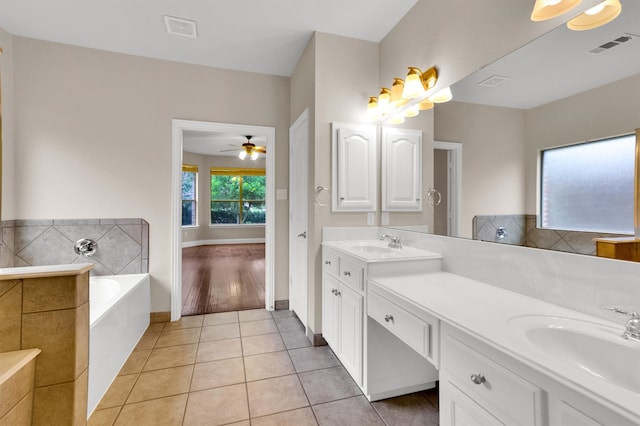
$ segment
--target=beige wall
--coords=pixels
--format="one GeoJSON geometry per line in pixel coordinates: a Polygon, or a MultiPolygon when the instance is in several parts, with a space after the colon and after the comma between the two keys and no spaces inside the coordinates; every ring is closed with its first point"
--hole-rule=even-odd
{"type": "Polygon", "coordinates": [[[235,156],[209,156],[187,152],[183,152],[183,164],[198,165],[198,193],[197,197],[198,221],[198,227],[182,227],[182,243],[201,241],[222,240],[265,239],[265,226],[256,225],[234,226],[220,226],[214,227],[210,226],[210,205],[211,200],[210,193],[210,177],[209,170],[213,167],[258,168],[266,168],[266,161],[264,157],[255,160],[242,160],[235,156]]]}
{"type": "Polygon", "coordinates": [[[537,167],[538,154],[541,149],[614,136],[633,133],[635,128],[640,128],[640,74],[527,111],[526,188],[526,206],[525,213],[536,214],[537,167]]]}
{"type": "Polygon", "coordinates": [[[445,104],[437,105],[435,109],[435,139],[439,141],[456,142],[462,143],[462,181],[461,222],[460,237],[472,238],[472,218],[477,215],[519,214],[524,212],[525,148],[525,110],[479,105],[452,101],[445,104]]]}
{"type": "Polygon", "coordinates": [[[0,92],[2,97],[1,102],[2,114],[2,152],[0,170],[2,177],[0,181],[1,186],[0,191],[0,219],[7,219],[14,218],[15,212],[15,128],[13,68],[13,37],[5,31],[0,28],[0,45],[5,53],[0,54],[0,79],[1,85],[0,92]]]}
{"type": "MultiPolygon", "coordinates": [[[[288,184],[289,79],[151,59],[70,46],[14,36],[14,57],[16,132],[19,136],[16,146],[16,206],[13,218],[25,219],[56,218],[140,217],[150,223],[150,271],[152,278],[152,311],[169,311],[170,305],[171,119],[183,119],[276,127],[276,188],[286,188],[288,184]]],[[[287,299],[287,236],[288,230],[287,203],[279,201],[276,205],[275,278],[277,300],[287,299]]]]}

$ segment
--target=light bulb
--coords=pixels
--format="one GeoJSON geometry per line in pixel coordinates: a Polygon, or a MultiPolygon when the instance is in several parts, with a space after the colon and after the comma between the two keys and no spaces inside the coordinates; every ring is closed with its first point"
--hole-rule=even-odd
{"type": "Polygon", "coordinates": [[[406,99],[412,99],[421,96],[425,91],[422,80],[422,73],[420,69],[416,67],[409,67],[409,71],[406,77],[402,94],[402,97],[406,99]]]}
{"type": "Polygon", "coordinates": [[[256,151],[252,151],[251,156],[251,160],[255,160],[254,161],[258,159],[259,155],[260,154],[256,151]]]}
{"type": "Polygon", "coordinates": [[[378,98],[376,97],[369,97],[369,101],[367,107],[367,113],[369,116],[374,118],[378,116],[378,98]]]}
{"type": "Polygon", "coordinates": [[[380,114],[384,114],[387,110],[389,108],[390,100],[390,90],[387,88],[382,88],[378,97],[378,111],[380,114]]]}
{"type": "Polygon", "coordinates": [[[606,4],[606,2],[603,2],[589,9],[584,12],[587,15],[591,15],[589,16],[595,15],[599,13],[605,8],[606,4]]]}
{"type": "Polygon", "coordinates": [[[417,116],[419,113],[419,106],[420,105],[416,104],[408,108],[404,111],[404,116],[408,118],[417,116]]]}
{"type": "Polygon", "coordinates": [[[435,103],[442,103],[450,101],[452,99],[452,95],[451,91],[449,87],[446,87],[428,98],[429,101],[435,103]]]}
{"type": "Polygon", "coordinates": [[[407,103],[409,101],[403,97],[404,81],[399,78],[394,78],[394,82],[392,86],[390,97],[390,107],[397,108],[407,103]]]}
{"type": "Polygon", "coordinates": [[[392,124],[401,124],[405,122],[405,119],[403,115],[398,115],[394,116],[388,121],[392,124]]]}
{"type": "Polygon", "coordinates": [[[241,150],[238,156],[241,160],[244,160],[246,158],[247,154],[247,153],[244,149],[242,150],[241,150]]]}

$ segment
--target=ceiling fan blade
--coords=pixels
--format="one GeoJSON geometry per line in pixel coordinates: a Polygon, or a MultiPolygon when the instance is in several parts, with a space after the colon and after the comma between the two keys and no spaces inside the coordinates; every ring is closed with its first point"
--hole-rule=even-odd
{"type": "Polygon", "coordinates": [[[240,148],[235,148],[237,149],[220,150],[219,152],[226,152],[237,151],[241,151],[241,149],[240,148]]]}
{"type": "Polygon", "coordinates": [[[266,148],[264,147],[257,147],[253,149],[255,151],[266,154],[267,152],[266,153],[266,148]]]}

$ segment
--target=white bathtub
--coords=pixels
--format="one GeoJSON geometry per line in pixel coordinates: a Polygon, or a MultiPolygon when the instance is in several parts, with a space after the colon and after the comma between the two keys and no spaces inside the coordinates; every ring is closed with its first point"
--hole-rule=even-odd
{"type": "Polygon", "coordinates": [[[149,325],[150,315],[150,291],[149,274],[133,274],[129,275],[99,276],[90,277],[90,333],[88,395],[87,418],[90,416],[128,358],[149,325]]]}

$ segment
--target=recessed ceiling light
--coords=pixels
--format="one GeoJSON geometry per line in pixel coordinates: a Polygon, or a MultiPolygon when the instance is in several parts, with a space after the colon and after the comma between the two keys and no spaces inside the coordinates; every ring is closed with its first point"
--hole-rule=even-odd
{"type": "Polygon", "coordinates": [[[496,87],[503,84],[510,79],[509,78],[509,77],[494,75],[478,83],[479,86],[490,87],[496,87]]]}
{"type": "Polygon", "coordinates": [[[197,35],[196,22],[192,20],[189,20],[181,18],[173,17],[165,15],[164,18],[166,29],[169,34],[192,38],[197,39],[197,35]]]}

